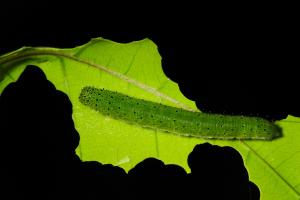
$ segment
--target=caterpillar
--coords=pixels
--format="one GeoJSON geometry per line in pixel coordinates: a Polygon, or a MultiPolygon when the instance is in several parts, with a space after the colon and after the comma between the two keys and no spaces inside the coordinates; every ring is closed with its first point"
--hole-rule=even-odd
{"type": "Polygon", "coordinates": [[[282,136],[281,128],[275,124],[265,119],[257,117],[236,116],[187,111],[182,109],[153,102],[132,97],[118,92],[86,86],[82,89],[78,100],[83,104],[107,116],[146,128],[150,128],[183,136],[196,137],[208,139],[227,139],[225,140],[242,139],[271,140],[282,136]]]}

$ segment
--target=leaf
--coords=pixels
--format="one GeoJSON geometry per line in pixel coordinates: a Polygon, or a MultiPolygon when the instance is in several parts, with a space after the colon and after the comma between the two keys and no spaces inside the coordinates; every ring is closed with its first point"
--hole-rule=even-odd
{"type": "Polygon", "coordinates": [[[300,198],[300,175],[297,171],[300,167],[300,119],[291,116],[277,123],[283,128],[284,137],[273,141],[229,141],[207,140],[183,137],[142,128],[106,117],[79,103],[78,99],[81,89],[85,86],[91,86],[118,91],[135,97],[191,110],[197,110],[195,103],[189,100],[182,95],[177,85],[165,76],[161,67],[161,58],[154,43],[148,39],[126,44],[117,43],[101,38],[97,38],[84,45],[70,49],[42,48],[25,47],[0,57],[0,92],[11,82],[16,80],[27,64],[32,64],[41,67],[50,81],[54,83],[56,87],[69,95],[73,105],[73,117],[76,128],[81,135],[80,146],[76,149],[82,160],[96,160],[102,163],[111,163],[122,167],[128,170],[147,157],[156,157],[167,163],[175,163],[185,167],[188,172],[187,157],[196,144],[208,142],[222,146],[231,146],[235,148],[242,154],[251,180],[258,185],[261,191],[261,200],[276,199],[287,200],[300,198]]]}

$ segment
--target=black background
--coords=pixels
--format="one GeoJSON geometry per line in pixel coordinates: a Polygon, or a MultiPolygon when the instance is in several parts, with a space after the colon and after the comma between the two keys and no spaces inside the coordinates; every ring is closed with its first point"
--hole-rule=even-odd
{"type": "Polygon", "coordinates": [[[258,115],[271,120],[284,119],[288,114],[299,116],[298,79],[297,69],[299,65],[298,52],[299,40],[297,36],[298,32],[293,11],[284,8],[279,5],[223,5],[217,4],[213,5],[172,3],[165,5],[151,1],[140,4],[127,2],[122,4],[118,2],[108,4],[100,1],[68,2],[57,2],[53,1],[33,2],[10,2],[2,5],[1,20],[0,54],[25,46],[73,47],[87,43],[91,38],[102,37],[119,42],[128,42],[148,37],[156,43],[163,58],[163,69],[167,76],[178,83],[183,94],[196,102],[200,111],[229,114],[258,115]]]}
{"type": "MultiPolygon", "coordinates": [[[[201,111],[231,114],[257,115],[272,120],[285,118],[288,114],[300,116],[298,92],[299,40],[296,18],[293,11],[285,8],[281,5],[253,5],[221,4],[207,5],[198,4],[192,5],[186,2],[172,3],[165,5],[153,1],[130,4],[126,2],[122,4],[118,2],[108,4],[98,1],[65,2],[45,1],[36,2],[24,1],[12,1],[1,4],[0,20],[0,54],[12,51],[24,46],[46,46],[62,48],[70,48],[87,43],[91,38],[102,37],[118,42],[130,42],[148,37],[156,43],[162,56],[162,64],[164,71],[168,77],[178,83],[181,90],[186,97],[194,100],[201,111]]],[[[232,171],[238,177],[246,177],[245,186],[248,190],[248,176],[243,165],[241,157],[236,151],[230,150],[232,155],[227,154],[224,148],[217,157],[215,149],[220,147],[204,144],[194,148],[205,148],[199,151],[195,159],[196,168],[204,166],[208,181],[202,175],[191,182],[196,188],[187,188],[191,191],[198,193],[198,180],[204,186],[211,181],[214,190],[208,194],[217,194],[222,190],[224,185],[233,188],[234,194],[240,191],[237,186],[242,185],[240,181],[233,181],[233,176],[227,171],[232,171]],[[217,182],[226,181],[215,190],[216,184],[210,176],[220,170],[223,178],[217,173],[217,182]],[[233,167],[236,163],[242,168],[238,171],[233,167]]],[[[68,184],[75,197],[83,199],[76,193],[80,191],[85,195],[92,190],[102,197],[105,190],[111,196],[111,187],[115,192],[116,184],[120,180],[111,176],[120,174],[125,176],[125,172],[116,167],[95,162],[83,162],[76,160],[74,149],[72,149],[70,163],[64,159],[59,160],[61,151],[57,151],[58,155],[53,165],[63,166],[62,177],[70,171],[68,167],[72,166],[76,169],[77,165],[83,167],[82,175],[91,175],[86,179],[80,179],[81,172],[76,176],[69,176],[76,178],[69,180],[68,184]],[[78,190],[74,189],[74,183],[83,183],[78,190]],[[95,175],[103,173],[107,179],[102,177],[94,179],[95,175]],[[99,190],[99,180],[103,187],[103,190],[99,190]],[[81,188],[86,185],[86,191],[81,188]],[[80,163],[74,164],[74,160],[80,163]]],[[[18,134],[5,134],[3,150],[13,149],[4,154],[8,158],[22,158],[25,162],[8,162],[4,159],[10,171],[23,169],[24,163],[29,164],[26,169],[37,165],[44,152],[35,150],[36,144],[39,148],[44,146],[39,137],[27,133],[22,126],[15,126],[15,120],[10,120],[7,131],[11,131],[11,127],[15,127],[18,134]],[[30,155],[37,160],[30,161],[25,155],[30,155]],[[27,147],[32,147],[33,151],[28,153],[27,147]],[[8,152],[14,152],[17,156],[11,156],[8,152]]],[[[153,160],[147,164],[148,160],[141,162],[145,169],[149,168],[149,177],[156,173],[153,163],[160,166],[162,161],[153,160]]],[[[30,174],[25,169],[16,175],[21,174],[25,171],[24,176],[31,180],[31,175],[39,180],[39,173],[35,173],[32,167],[34,173],[30,174]]],[[[61,138],[54,137],[50,130],[51,137],[43,136],[56,142],[62,142],[61,138]]],[[[137,183],[139,187],[131,191],[138,191],[142,194],[144,184],[137,183]]],[[[32,185],[24,182],[24,191],[31,191],[32,185]]],[[[152,183],[144,188],[150,189],[153,194],[152,183]]],[[[32,119],[28,117],[21,123],[25,124],[32,119]]],[[[44,188],[37,181],[33,186],[44,188]]],[[[46,173],[50,177],[58,172],[46,173]]],[[[63,140],[65,145],[73,140],[63,140]]],[[[171,187],[171,192],[180,191],[171,187]]],[[[25,115],[29,114],[25,105],[25,115]]],[[[13,118],[17,116],[9,111],[13,118]]],[[[7,180],[15,180],[8,176],[7,176],[7,180]]],[[[64,131],[63,126],[57,129],[64,131]]],[[[52,165],[44,165],[51,169],[52,165]]],[[[44,119],[39,115],[37,119],[44,119]]],[[[49,151],[45,145],[45,152],[49,151]]],[[[148,183],[147,179],[141,183],[148,183]]],[[[197,174],[195,169],[192,175],[197,174]]],[[[60,137],[65,135],[56,134],[60,137]]]]}

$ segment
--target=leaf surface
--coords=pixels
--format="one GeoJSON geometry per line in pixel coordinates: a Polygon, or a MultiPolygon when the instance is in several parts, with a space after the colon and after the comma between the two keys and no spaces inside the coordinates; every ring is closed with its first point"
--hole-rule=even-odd
{"type": "Polygon", "coordinates": [[[76,151],[82,160],[96,160],[102,163],[109,163],[120,166],[128,170],[147,157],[156,157],[167,163],[173,163],[181,165],[188,171],[187,160],[188,155],[196,144],[208,142],[222,146],[231,146],[235,148],[241,153],[250,176],[250,180],[259,186],[261,193],[261,199],[268,200],[279,199],[283,200],[300,199],[300,158],[300,119],[291,116],[277,123],[283,128],[284,137],[273,141],[225,141],[183,137],[143,128],[106,117],[79,103],[78,97],[82,88],[86,86],[91,86],[113,90],[135,97],[185,109],[197,111],[197,109],[194,102],[184,97],[176,84],[164,75],[161,65],[161,58],[154,43],[148,39],[125,44],[116,43],[102,38],[97,38],[81,46],[69,49],[25,47],[10,53],[0,56],[0,92],[11,82],[16,81],[27,64],[39,65],[46,74],[48,79],[55,84],[56,88],[68,94],[73,105],[73,117],[76,128],[80,134],[80,144],[76,151]]]}

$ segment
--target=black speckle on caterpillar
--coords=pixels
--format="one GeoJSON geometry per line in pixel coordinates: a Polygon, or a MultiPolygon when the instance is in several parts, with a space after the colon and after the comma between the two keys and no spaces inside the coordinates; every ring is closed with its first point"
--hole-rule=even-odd
{"type": "Polygon", "coordinates": [[[282,136],[282,132],[280,127],[262,118],[254,117],[236,116],[203,113],[197,112],[193,112],[149,101],[128,96],[118,92],[90,87],[84,87],[81,92],[79,99],[81,103],[103,114],[126,122],[131,123],[147,128],[151,128],[184,136],[204,138],[207,139],[242,139],[271,140],[282,136]]]}

